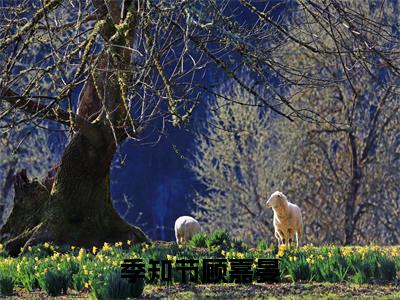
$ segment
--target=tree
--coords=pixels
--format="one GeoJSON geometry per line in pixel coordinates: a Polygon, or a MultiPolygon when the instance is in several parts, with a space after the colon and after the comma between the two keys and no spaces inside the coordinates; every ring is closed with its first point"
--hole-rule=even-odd
{"type": "MultiPolygon", "coordinates": [[[[75,132],[65,150],[50,193],[41,186],[24,179],[16,196],[13,210],[7,222],[1,229],[2,239],[13,254],[23,247],[46,240],[58,243],[67,243],[84,246],[129,239],[135,242],[147,241],[145,234],[138,228],[127,224],[115,211],[111,203],[109,187],[109,171],[112,158],[119,145],[127,139],[140,140],[147,127],[170,121],[175,125],[188,119],[198,101],[200,92],[205,90],[207,86],[195,84],[195,79],[201,77],[208,65],[213,64],[235,79],[237,71],[243,66],[240,60],[232,57],[256,41],[265,44],[274,36],[262,35],[265,26],[245,28],[236,22],[231,22],[225,5],[219,5],[211,1],[199,1],[194,5],[179,1],[154,3],[150,1],[108,1],[104,0],[80,1],[12,1],[4,8],[1,29],[1,100],[11,104],[11,110],[5,110],[3,116],[12,114],[18,108],[31,116],[16,122],[31,123],[38,119],[46,119],[67,125],[75,132]],[[77,106],[72,93],[84,82],[77,106]]],[[[260,49],[248,49],[249,54],[260,49]]]]}
{"type": "Polygon", "coordinates": [[[229,97],[234,102],[226,102],[223,96],[217,97],[208,110],[207,121],[204,129],[200,130],[195,139],[196,151],[190,166],[196,178],[206,189],[206,194],[197,194],[195,199],[196,209],[193,213],[202,223],[204,228],[209,231],[221,228],[228,230],[236,237],[249,244],[253,244],[262,239],[269,239],[273,238],[272,216],[271,211],[265,206],[266,196],[270,189],[269,174],[270,170],[269,149],[273,139],[272,133],[270,129],[272,123],[268,112],[257,104],[255,97],[239,86],[229,82],[220,89],[220,94],[229,97]]]}
{"type": "MultiPolygon", "coordinates": [[[[74,132],[64,152],[50,194],[38,184],[33,188],[28,181],[24,180],[19,193],[15,195],[16,204],[8,220],[0,232],[7,247],[13,254],[23,247],[46,240],[83,246],[130,239],[135,242],[147,241],[145,234],[138,228],[128,224],[113,210],[109,186],[109,171],[111,161],[120,144],[129,139],[138,140],[144,138],[145,129],[156,128],[162,131],[166,122],[178,125],[188,119],[204,93],[213,93],[213,86],[202,84],[202,76],[212,65],[220,70],[221,78],[231,78],[256,98],[259,104],[289,119],[301,115],[283,95],[288,71],[302,77],[302,72],[280,62],[281,48],[290,41],[302,46],[306,52],[324,54],[326,49],[321,50],[311,45],[312,34],[301,40],[286,30],[288,20],[272,18],[277,6],[253,5],[245,0],[236,3],[199,0],[194,3],[185,1],[81,0],[62,1],[58,0],[39,1],[16,0],[7,2],[3,8],[0,28],[1,100],[11,105],[11,109],[2,111],[2,117],[12,114],[18,109],[26,112],[30,118],[19,119],[18,123],[32,123],[43,118],[69,126],[74,132]],[[246,70],[263,86],[274,92],[268,101],[257,93],[256,89],[243,82],[237,74],[246,70]],[[245,19],[234,19],[239,10],[259,19],[250,25],[245,19]],[[291,109],[288,115],[276,104],[283,104],[291,109]],[[78,103],[74,95],[83,83],[78,103]],[[35,211],[34,217],[28,208],[35,211]],[[36,199],[29,200],[33,194],[36,199]]],[[[397,70],[393,64],[398,58],[388,51],[386,45],[364,50],[397,70]]],[[[333,0],[329,1],[344,18],[354,17],[355,12],[343,11],[342,5],[333,0]]],[[[315,2],[298,2],[306,8],[315,9],[315,2]]],[[[376,24],[368,24],[362,29],[367,31],[376,24]]],[[[323,11],[317,13],[325,20],[327,15],[323,11]]],[[[369,62],[369,57],[361,57],[360,61],[369,62]]],[[[339,55],[339,51],[335,48],[332,53],[339,55]]],[[[351,50],[354,55],[358,55],[358,50],[351,50]]]]}
{"type": "MultiPolygon", "coordinates": [[[[308,122],[317,114],[321,121],[305,123],[294,122],[290,124],[284,121],[278,126],[280,145],[274,160],[282,172],[275,172],[274,177],[288,190],[289,196],[302,204],[307,213],[306,235],[315,241],[341,242],[348,244],[373,241],[383,243],[398,243],[400,198],[399,187],[392,183],[399,180],[400,163],[398,154],[400,117],[398,59],[387,61],[377,51],[378,45],[386,45],[385,53],[390,56],[397,52],[399,39],[393,24],[398,24],[399,3],[394,2],[376,3],[346,2],[340,9],[335,1],[323,8],[317,5],[311,8],[305,7],[294,19],[294,24],[290,31],[297,37],[313,32],[315,36],[312,43],[316,48],[323,49],[337,48],[339,55],[327,51],[323,54],[306,53],[295,43],[288,43],[282,59],[296,69],[303,70],[311,81],[325,81],[323,85],[291,87],[292,103],[296,110],[309,112],[308,122]],[[347,12],[360,12],[351,18],[342,16],[347,12]],[[325,20],[316,14],[324,8],[325,20]],[[308,25],[298,26],[303,19],[309,20],[308,25]],[[368,31],[364,28],[370,24],[374,25],[368,31]],[[373,49],[374,53],[366,53],[366,49],[373,49]],[[362,61],[364,56],[368,58],[369,62],[362,61]]],[[[296,76],[288,75],[294,81],[296,76]]]]}
{"type": "MultiPolygon", "coordinates": [[[[196,156],[192,167],[199,180],[206,186],[208,194],[197,196],[200,209],[197,216],[209,222],[210,226],[219,226],[239,232],[239,224],[246,228],[254,238],[264,234],[265,229],[256,229],[254,223],[262,227],[264,208],[254,205],[266,196],[259,191],[271,193],[275,190],[283,190],[290,200],[300,205],[304,214],[305,237],[310,243],[341,242],[345,244],[375,242],[396,244],[399,240],[399,224],[400,188],[394,183],[399,181],[400,162],[398,153],[399,143],[399,94],[398,59],[393,57],[397,53],[398,37],[392,24],[398,22],[397,13],[399,7],[397,3],[360,3],[327,1],[322,4],[313,3],[309,6],[300,1],[300,8],[294,12],[288,31],[291,40],[282,47],[279,59],[282,66],[289,66],[284,78],[294,84],[287,87],[286,99],[290,102],[291,110],[300,117],[291,122],[282,118],[260,119],[256,108],[252,118],[244,112],[250,108],[238,107],[246,120],[237,121],[237,114],[233,108],[222,106],[218,100],[218,110],[212,111],[209,116],[210,124],[205,133],[200,135],[196,156]],[[241,139],[234,137],[236,131],[241,132],[244,121],[254,134],[251,139],[258,141],[259,145],[245,148],[246,155],[242,156],[241,139]],[[378,45],[386,45],[385,54],[377,52],[378,45]],[[248,172],[242,172],[242,166],[252,166],[248,172]],[[260,165],[247,162],[247,155],[260,165]],[[255,190],[250,188],[253,179],[257,182],[255,190]],[[242,202],[251,205],[249,209],[243,208],[242,202]],[[269,137],[264,139],[258,132],[263,132],[269,137]],[[258,147],[265,144],[269,145],[260,151],[258,147]],[[310,47],[318,51],[304,51],[310,47]],[[256,194],[260,199],[251,200],[256,194]],[[309,41],[303,45],[297,41],[309,41]]],[[[237,91],[238,87],[234,85],[219,93],[228,96],[231,90],[237,91]]],[[[250,97],[242,92],[234,94],[241,95],[238,102],[244,102],[250,97]]],[[[288,106],[282,110],[290,114],[288,106]]]]}

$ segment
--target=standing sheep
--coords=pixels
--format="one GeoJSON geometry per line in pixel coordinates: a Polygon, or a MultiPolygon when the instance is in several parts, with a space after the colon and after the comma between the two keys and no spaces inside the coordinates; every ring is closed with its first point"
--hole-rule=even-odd
{"type": "Polygon", "coordinates": [[[192,237],[196,234],[202,231],[199,223],[193,218],[189,216],[180,216],[175,222],[175,235],[177,244],[183,244],[189,242],[192,237]]]}
{"type": "Polygon", "coordinates": [[[295,232],[296,234],[296,243],[299,248],[299,242],[301,238],[302,234],[302,217],[300,209],[297,205],[288,202],[287,198],[282,192],[276,191],[271,196],[266,203],[267,207],[273,208],[274,214],[273,223],[275,230],[275,236],[278,240],[278,245],[283,244],[290,245],[293,241],[295,232]]]}

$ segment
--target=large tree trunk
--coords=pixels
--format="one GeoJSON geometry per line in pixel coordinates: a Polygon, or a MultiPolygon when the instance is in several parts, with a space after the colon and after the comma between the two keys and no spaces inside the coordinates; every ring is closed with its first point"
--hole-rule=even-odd
{"type": "MultiPolygon", "coordinates": [[[[112,204],[110,192],[110,167],[115,148],[115,143],[99,143],[95,145],[86,137],[77,132],[72,138],[65,151],[50,193],[45,186],[36,181],[30,182],[26,179],[16,181],[16,195],[14,207],[12,213],[0,232],[2,241],[12,254],[17,254],[21,247],[39,243],[46,241],[51,241],[57,244],[67,244],[86,247],[94,245],[100,246],[105,242],[113,242],[130,240],[137,243],[149,240],[140,229],[126,223],[115,210],[112,204]]],[[[99,133],[103,134],[102,128],[98,127],[99,133]]]]}

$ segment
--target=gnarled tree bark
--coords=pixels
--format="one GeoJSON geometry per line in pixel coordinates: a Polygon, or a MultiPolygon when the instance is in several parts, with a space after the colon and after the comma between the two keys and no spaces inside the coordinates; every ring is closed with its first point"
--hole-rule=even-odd
{"type": "MultiPolygon", "coordinates": [[[[144,242],[149,240],[145,234],[138,228],[130,225],[123,220],[115,210],[112,204],[110,192],[110,163],[115,150],[115,146],[100,146],[91,144],[86,137],[78,133],[74,136],[64,152],[57,175],[50,191],[41,183],[36,180],[29,181],[25,172],[18,173],[15,183],[15,195],[14,206],[10,216],[0,231],[1,239],[11,254],[15,255],[19,252],[21,247],[51,241],[57,244],[68,244],[86,247],[94,245],[100,246],[105,242],[111,242],[131,240],[133,242],[144,242]]],[[[101,131],[101,127],[97,129],[101,131]]]]}
{"type": "MultiPolygon", "coordinates": [[[[94,146],[90,140],[81,134],[77,133],[65,149],[57,175],[50,191],[41,183],[36,180],[29,181],[24,171],[18,174],[15,183],[15,195],[14,206],[9,218],[0,231],[0,241],[4,243],[6,248],[12,255],[16,255],[23,247],[47,241],[51,241],[57,244],[67,244],[86,247],[94,245],[100,246],[105,242],[113,242],[130,240],[135,243],[149,241],[148,237],[138,228],[130,225],[123,220],[115,210],[112,204],[110,192],[110,165],[116,146],[105,142],[94,146]]],[[[102,127],[97,127],[98,132],[102,132],[102,127]]]]}

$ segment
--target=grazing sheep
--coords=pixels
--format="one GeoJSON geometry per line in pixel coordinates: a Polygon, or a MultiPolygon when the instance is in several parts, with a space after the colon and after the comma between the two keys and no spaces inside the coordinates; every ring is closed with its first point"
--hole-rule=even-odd
{"type": "Polygon", "coordinates": [[[288,202],[287,198],[282,192],[276,191],[271,196],[266,203],[267,207],[272,208],[274,212],[274,216],[273,223],[275,230],[275,236],[278,241],[278,245],[285,244],[290,245],[293,241],[295,232],[296,234],[296,243],[299,248],[299,242],[301,238],[302,234],[302,217],[300,209],[297,205],[288,202]]]}
{"type": "Polygon", "coordinates": [[[177,244],[183,244],[189,242],[192,237],[196,234],[202,231],[199,223],[193,218],[189,216],[180,216],[175,222],[175,235],[177,244]]]}

